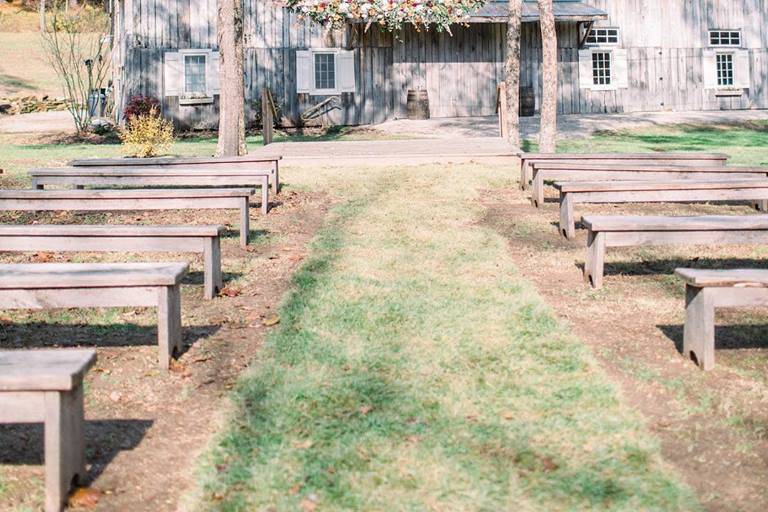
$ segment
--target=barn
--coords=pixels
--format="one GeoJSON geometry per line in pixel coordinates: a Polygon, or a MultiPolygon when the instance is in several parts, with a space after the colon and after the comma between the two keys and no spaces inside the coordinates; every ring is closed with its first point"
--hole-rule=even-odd
{"type": "MultiPolygon", "coordinates": [[[[249,120],[254,119],[262,89],[268,88],[284,122],[296,125],[320,121],[343,125],[374,124],[405,116],[407,92],[413,89],[427,90],[431,117],[487,116],[495,113],[497,86],[504,76],[507,0],[490,1],[463,26],[453,26],[450,33],[409,28],[394,34],[355,23],[339,30],[327,30],[301,21],[276,0],[244,0],[246,100],[249,120]]],[[[559,114],[768,108],[768,31],[762,30],[768,21],[768,0],[566,0],[554,2],[559,40],[559,114]]],[[[161,100],[164,114],[184,128],[213,128],[218,118],[218,54],[216,44],[216,0],[113,0],[113,77],[118,110],[134,94],[152,95],[161,100]]],[[[524,2],[521,59],[521,86],[533,88],[539,105],[541,49],[536,2],[524,2]]]]}

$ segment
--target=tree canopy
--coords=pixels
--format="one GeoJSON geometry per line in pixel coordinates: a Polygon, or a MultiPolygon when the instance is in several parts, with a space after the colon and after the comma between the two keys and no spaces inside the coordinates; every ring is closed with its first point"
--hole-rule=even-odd
{"type": "Polygon", "coordinates": [[[288,7],[302,17],[323,25],[337,28],[351,22],[378,24],[390,31],[400,30],[407,25],[412,25],[418,28],[426,28],[435,27],[436,31],[449,30],[450,24],[466,22],[473,12],[485,4],[487,0],[287,0],[288,7]]]}

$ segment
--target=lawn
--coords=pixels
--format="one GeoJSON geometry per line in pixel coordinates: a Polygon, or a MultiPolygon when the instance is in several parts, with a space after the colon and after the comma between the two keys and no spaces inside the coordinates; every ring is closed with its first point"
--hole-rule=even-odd
{"type": "MultiPolygon", "coordinates": [[[[673,353],[667,339],[652,362],[639,357],[650,341],[613,333],[610,324],[597,334],[583,327],[601,311],[615,311],[641,327],[656,328],[653,317],[681,303],[678,292],[664,275],[628,289],[591,293],[570,281],[584,244],[562,250],[548,211],[533,213],[513,183],[518,174],[502,167],[467,164],[447,166],[282,169],[290,199],[254,226],[270,236],[255,253],[241,252],[232,239],[226,246],[228,260],[238,268],[241,298],[219,297],[214,308],[193,301],[194,327],[226,325],[229,333],[218,345],[250,346],[249,362],[233,391],[196,400],[216,403],[225,394],[232,398],[219,432],[199,459],[196,486],[182,497],[187,509],[206,510],[584,510],[700,510],[700,482],[689,461],[714,428],[745,432],[727,439],[742,451],[763,441],[747,406],[734,405],[736,393],[709,405],[694,393],[708,382],[673,353]],[[653,383],[668,390],[669,409],[690,417],[706,412],[729,423],[679,428],[685,444],[670,464],[668,432],[659,428],[653,413],[639,406],[635,391],[659,401],[653,383]],[[301,263],[286,294],[254,288],[287,251],[301,263]],[[279,309],[279,324],[260,347],[261,331],[238,330],[253,313],[250,296],[279,309]],[[335,205],[308,248],[297,234],[307,237],[302,206],[329,202],[335,205]],[[500,222],[492,222],[488,196],[521,208],[499,212],[500,222]],[[627,388],[616,372],[632,374],[627,388]],[[636,315],[619,306],[630,299],[636,315]],[[542,278],[541,269],[551,272],[556,282],[542,278]],[[670,365],[680,371],[671,377],[663,372],[670,365]]],[[[561,151],[616,151],[694,150],[726,152],[739,164],[766,164],[764,126],[733,128],[678,127],[608,134],[562,143],[561,151]]],[[[61,165],[69,159],[119,155],[117,144],[26,144],[8,136],[0,139],[0,184],[27,187],[25,171],[34,166],[61,165]]],[[[172,377],[154,387],[158,375],[143,375],[150,346],[136,362],[131,348],[121,353],[120,366],[130,364],[153,407],[144,415],[151,417],[172,396],[177,416],[199,420],[185,404],[206,390],[196,386],[195,361],[211,352],[211,334],[202,336],[181,360],[193,377],[172,377]]],[[[142,408],[111,399],[115,392],[130,396],[133,387],[101,370],[89,380],[89,408],[133,416],[142,408]]],[[[151,323],[150,315],[99,313],[57,319],[61,325],[86,321],[105,326],[114,321],[151,323]]],[[[30,490],[8,465],[0,468],[0,504],[30,490]]],[[[160,426],[135,452],[137,457],[177,441],[178,425],[160,426]]],[[[215,139],[202,137],[176,142],[174,154],[207,155],[215,151],[215,139]]],[[[109,464],[95,485],[129,472],[123,455],[109,464]]],[[[137,492],[131,487],[104,498],[106,507],[137,492]]],[[[749,381],[751,396],[762,390],[763,382],[749,381]]],[[[754,377],[747,367],[736,365],[742,379],[754,377]]],[[[129,222],[152,222],[156,217],[144,215],[129,222]]],[[[185,465],[175,459],[173,471],[184,472],[185,465]]],[[[38,324],[46,320],[38,312],[29,318],[38,324]]],[[[190,455],[206,442],[198,440],[190,455]]]]}

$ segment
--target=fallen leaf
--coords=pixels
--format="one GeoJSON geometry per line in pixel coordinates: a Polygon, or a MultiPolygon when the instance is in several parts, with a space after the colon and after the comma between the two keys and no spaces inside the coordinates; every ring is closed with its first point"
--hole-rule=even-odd
{"type": "Polygon", "coordinates": [[[32,257],[32,261],[38,263],[44,263],[52,261],[54,258],[54,254],[49,252],[37,252],[32,257]]]}
{"type": "Polygon", "coordinates": [[[185,374],[187,371],[187,367],[183,364],[177,361],[178,360],[171,359],[169,369],[171,372],[179,374],[185,374]]]}
{"type": "Polygon", "coordinates": [[[94,508],[98,503],[102,493],[97,489],[89,487],[77,487],[68,500],[68,506],[72,508],[94,508]]]}
{"type": "Polygon", "coordinates": [[[268,326],[272,326],[276,325],[280,323],[280,319],[279,315],[273,315],[269,317],[268,317],[263,321],[263,325],[268,326]]]}
{"type": "Polygon", "coordinates": [[[361,415],[365,415],[369,413],[372,409],[372,407],[368,405],[364,405],[366,406],[361,406],[358,410],[361,415]]]}
{"type": "Polygon", "coordinates": [[[308,498],[303,499],[300,504],[300,506],[302,510],[302,512],[313,512],[315,511],[317,507],[317,503],[313,500],[308,497],[308,498]]]}
{"type": "Polygon", "coordinates": [[[297,443],[294,444],[294,448],[299,449],[306,449],[310,448],[313,444],[313,441],[309,440],[304,440],[304,441],[297,443]]]}
{"type": "Polygon", "coordinates": [[[296,483],[298,484],[293,485],[288,491],[289,494],[294,495],[298,493],[301,489],[302,488],[301,484],[300,484],[296,483]]]}
{"type": "Polygon", "coordinates": [[[227,286],[226,286],[220,291],[219,295],[223,296],[232,297],[236,297],[240,295],[242,291],[238,288],[227,286]]]}
{"type": "Polygon", "coordinates": [[[122,397],[121,393],[117,392],[118,391],[113,391],[109,396],[110,400],[111,400],[114,402],[118,402],[121,398],[122,397]]]}

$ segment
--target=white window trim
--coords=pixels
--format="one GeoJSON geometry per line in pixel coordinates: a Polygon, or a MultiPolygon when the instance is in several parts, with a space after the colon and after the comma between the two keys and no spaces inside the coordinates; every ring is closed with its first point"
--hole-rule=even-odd
{"type": "Polygon", "coordinates": [[[594,63],[594,54],[599,53],[605,53],[609,55],[609,66],[608,70],[610,73],[609,78],[610,84],[595,84],[594,69],[592,72],[591,77],[592,83],[591,90],[600,91],[605,91],[616,90],[617,88],[614,82],[614,58],[612,50],[609,48],[596,47],[594,48],[590,48],[590,57],[594,63]]]}
{"type": "Polygon", "coordinates": [[[587,35],[584,40],[584,47],[591,49],[596,49],[600,47],[617,47],[621,46],[622,38],[622,33],[620,28],[616,26],[601,26],[595,27],[593,26],[590,31],[587,35]],[[617,42],[613,43],[614,42],[592,43],[587,41],[589,34],[595,30],[617,30],[617,42]]]}
{"type": "Polygon", "coordinates": [[[178,51],[181,55],[181,84],[180,82],[181,93],[179,97],[179,102],[181,105],[200,104],[213,103],[214,99],[214,94],[212,90],[210,78],[206,72],[206,91],[205,96],[189,96],[184,89],[186,86],[186,56],[205,56],[205,68],[207,71],[210,65],[213,51],[212,49],[183,49],[178,51]]]}
{"type": "Polygon", "coordinates": [[[740,29],[709,29],[707,32],[707,46],[714,49],[723,48],[727,48],[736,49],[743,48],[744,44],[743,31],[740,29]],[[739,44],[712,44],[711,37],[714,32],[739,32],[739,44]]]}
{"type": "Polygon", "coordinates": [[[737,71],[736,66],[736,48],[722,46],[724,47],[714,47],[723,49],[715,49],[715,77],[719,82],[719,78],[717,72],[717,55],[731,55],[732,59],[733,84],[729,85],[723,85],[717,84],[716,90],[721,91],[730,91],[741,90],[735,86],[737,79],[736,75],[737,71]]]}
{"type": "Polygon", "coordinates": [[[341,93],[341,90],[339,86],[339,69],[338,65],[339,59],[339,50],[331,48],[332,49],[325,49],[311,50],[311,63],[312,75],[310,95],[321,96],[336,95],[341,93]],[[316,55],[328,55],[330,54],[334,55],[334,88],[326,89],[320,89],[316,88],[316,83],[317,83],[315,74],[316,66],[316,55]]]}

